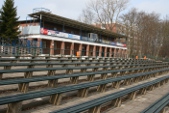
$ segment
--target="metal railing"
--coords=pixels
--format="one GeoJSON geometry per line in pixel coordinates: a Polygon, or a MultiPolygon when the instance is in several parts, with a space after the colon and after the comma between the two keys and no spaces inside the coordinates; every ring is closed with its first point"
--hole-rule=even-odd
{"type": "Polygon", "coordinates": [[[31,47],[17,46],[0,46],[0,55],[2,56],[6,55],[9,56],[13,56],[26,55],[30,55],[28,54],[33,55],[37,55],[42,54],[42,48],[35,47],[31,47]]]}
{"type": "Polygon", "coordinates": [[[117,53],[109,52],[108,50],[107,52],[101,51],[103,52],[95,51],[78,50],[65,49],[55,48],[50,48],[34,47],[18,46],[4,45],[0,45],[0,56],[18,56],[27,55],[36,56],[40,55],[51,56],[51,55],[58,56],[69,56],[86,57],[112,57],[123,58],[127,58],[127,54],[117,53]]]}

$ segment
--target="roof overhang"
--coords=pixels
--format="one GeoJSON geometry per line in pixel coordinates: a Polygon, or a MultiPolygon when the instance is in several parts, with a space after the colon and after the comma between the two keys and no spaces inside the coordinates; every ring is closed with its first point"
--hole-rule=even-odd
{"type": "Polygon", "coordinates": [[[48,21],[49,22],[63,24],[67,26],[74,27],[72,28],[77,28],[79,29],[88,31],[99,34],[99,35],[103,35],[108,37],[121,38],[126,38],[128,37],[120,34],[114,33],[110,31],[103,29],[101,29],[92,25],[87,24],[74,20],[59,16],[48,12],[47,12],[42,11],[38,12],[30,14],[28,15],[34,18],[40,19],[40,14],[41,16],[44,21],[48,21]]]}

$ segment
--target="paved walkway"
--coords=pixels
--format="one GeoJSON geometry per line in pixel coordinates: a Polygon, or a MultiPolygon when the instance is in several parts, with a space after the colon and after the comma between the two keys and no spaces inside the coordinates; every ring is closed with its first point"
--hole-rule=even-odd
{"type": "Polygon", "coordinates": [[[135,100],[126,102],[124,104],[123,103],[121,107],[117,107],[113,109],[109,110],[108,109],[106,113],[139,113],[149,106],[150,105],[156,101],[161,98],[166,94],[169,93],[169,83],[167,84],[166,84],[151,91],[148,91],[146,95],[142,95],[138,96],[135,100]]]}

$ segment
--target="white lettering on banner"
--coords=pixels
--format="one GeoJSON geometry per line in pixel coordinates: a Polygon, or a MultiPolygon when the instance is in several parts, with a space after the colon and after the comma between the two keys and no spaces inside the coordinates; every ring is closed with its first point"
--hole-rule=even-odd
{"type": "Polygon", "coordinates": [[[116,45],[119,46],[123,46],[123,44],[122,43],[118,43],[117,41],[116,45]]]}
{"type": "Polygon", "coordinates": [[[42,28],[41,30],[41,34],[52,36],[56,36],[68,38],[68,34],[66,33],[56,31],[52,30],[50,30],[42,28]]]}
{"type": "Polygon", "coordinates": [[[58,31],[48,30],[48,34],[46,35],[57,36],[58,33],[59,35],[59,32],[58,31]]]}
{"type": "Polygon", "coordinates": [[[56,36],[68,38],[68,34],[67,33],[59,32],[56,36]]]}
{"type": "Polygon", "coordinates": [[[80,36],[76,35],[72,35],[71,33],[70,37],[67,38],[70,38],[80,40],[80,36]]]}
{"type": "Polygon", "coordinates": [[[68,38],[80,40],[80,36],[78,35],[76,35],[68,34],[68,38]]]}
{"type": "Polygon", "coordinates": [[[42,28],[41,30],[41,34],[52,36],[56,36],[61,37],[75,39],[80,40],[80,36],[79,35],[75,35],[62,32],[51,30],[46,29],[42,28]]]}

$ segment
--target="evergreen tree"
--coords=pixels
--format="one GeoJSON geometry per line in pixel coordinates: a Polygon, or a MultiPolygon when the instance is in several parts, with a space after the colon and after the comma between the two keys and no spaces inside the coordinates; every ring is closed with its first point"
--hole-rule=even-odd
{"type": "Polygon", "coordinates": [[[18,30],[19,28],[18,27],[19,23],[17,22],[19,18],[17,16],[17,11],[16,9],[18,8],[14,7],[14,1],[12,0],[5,0],[1,10],[0,12],[1,16],[1,20],[0,29],[1,29],[0,33],[0,37],[4,39],[7,42],[5,43],[10,43],[14,40],[18,39],[18,36],[20,32],[18,30]]]}

